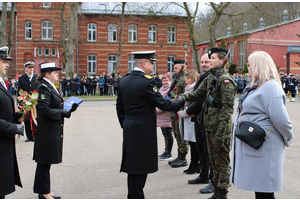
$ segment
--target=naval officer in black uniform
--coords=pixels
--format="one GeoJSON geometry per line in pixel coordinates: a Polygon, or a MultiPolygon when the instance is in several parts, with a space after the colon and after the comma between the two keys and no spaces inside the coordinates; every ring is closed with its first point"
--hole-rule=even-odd
{"type": "Polygon", "coordinates": [[[0,128],[0,190],[0,199],[4,199],[6,195],[11,193],[15,191],[15,185],[22,187],[18,166],[16,153],[15,140],[15,134],[23,135],[24,130],[24,126],[21,124],[17,124],[17,117],[15,113],[14,99],[11,94],[7,89],[5,84],[2,78],[6,73],[9,67],[8,62],[14,59],[8,56],[7,53],[9,48],[5,46],[0,48],[0,128]]]}
{"type": "MultiPolygon", "coordinates": [[[[36,81],[37,75],[38,74],[34,74],[34,69],[35,63],[31,61],[24,63],[24,65],[26,73],[20,76],[18,80],[18,85],[17,96],[20,96],[19,92],[21,88],[23,91],[27,91],[29,93],[33,92],[32,91],[37,89],[39,83],[36,81]]],[[[27,138],[25,141],[25,142],[34,141],[34,131],[36,128],[36,127],[33,122],[32,124],[32,128],[31,126],[29,118],[31,117],[31,112],[29,111],[26,116],[24,121],[25,129],[26,134],[27,138]],[[34,130],[30,129],[33,128],[34,130]]]]}
{"type": "Polygon", "coordinates": [[[40,83],[38,90],[39,94],[37,108],[37,117],[38,129],[36,133],[36,138],[34,146],[34,153],[33,158],[37,163],[34,185],[34,193],[38,193],[38,199],[60,199],[60,196],[54,196],[50,190],[50,170],[51,164],[57,164],[62,162],[63,134],[64,118],[70,118],[71,113],[76,110],[78,105],[74,103],[71,110],[63,109],[63,99],[53,83],[58,81],[59,77],[58,70],[62,69],[57,67],[55,63],[46,63],[41,65],[41,72],[37,79],[40,83]]]}
{"type": "Polygon", "coordinates": [[[128,194],[127,198],[144,198],[143,188],[144,188],[148,172],[149,173],[155,173],[158,169],[158,161],[157,157],[158,153],[157,149],[156,114],[155,108],[157,107],[162,110],[169,111],[178,111],[183,104],[181,99],[171,101],[164,98],[162,96],[159,92],[154,79],[149,75],[153,70],[153,62],[156,61],[155,54],[156,51],[148,51],[144,52],[133,52],[135,60],[135,68],[128,74],[120,80],[116,109],[120,124],[123,129],[123,151],[120,171],[128,174],[128,194]]]}

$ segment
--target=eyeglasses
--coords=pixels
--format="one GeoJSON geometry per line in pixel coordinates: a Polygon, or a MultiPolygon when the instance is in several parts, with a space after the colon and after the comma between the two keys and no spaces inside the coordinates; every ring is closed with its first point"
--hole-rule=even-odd
{"type": "Polygon", "coordinates": [[[143,61],[146,62],[150,62],[153,66],[154,62],[152,61],[146,60],[148,61],[143,61]]]}

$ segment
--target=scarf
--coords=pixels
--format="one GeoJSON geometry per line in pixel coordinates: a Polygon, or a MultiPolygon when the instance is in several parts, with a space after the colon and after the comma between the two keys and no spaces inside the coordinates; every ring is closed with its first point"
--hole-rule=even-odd
{"type": "Polygon", "coordinates": [[[240,112],[242,108],[242,104],[243,102],[250,92],[250,91],[254,90],[258,87],[259,83],[259,79],[256,79],[252,87],[250,83],[244,88],[244,89],[239,99],[239,102],[238,106],[239,112],[240,112]]]}

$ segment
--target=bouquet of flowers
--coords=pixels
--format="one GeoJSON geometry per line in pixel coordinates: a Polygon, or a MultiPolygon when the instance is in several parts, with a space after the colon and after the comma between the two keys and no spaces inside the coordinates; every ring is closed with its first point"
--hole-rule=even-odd
{"type": "MultiPolygon", "coordinates": [[[[33,129],[33,122],[38,127],[36,119],[37,115],[36,107],[38,99],[38,91],[34,90],[31,95],[26,91],[24,91],[21,89],[20,88],[19,94],[21,95],[17,97],[17,98],[19,102],[19,109],[21,110],[22,114],[18,121],[21,122],[23,122],[24,121],[26,116],[29,118],[32,132],[32,136],[34,134],[33,129]],[[27,115],[29,111],[30,113],[31,114],[27,115]]],[[[20,137],[20,135],[17,136],[20,137]]]]}

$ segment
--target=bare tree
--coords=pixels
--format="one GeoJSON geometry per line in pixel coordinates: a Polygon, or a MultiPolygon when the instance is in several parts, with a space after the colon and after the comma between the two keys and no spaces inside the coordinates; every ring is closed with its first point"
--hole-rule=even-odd
{"type": "Polygon", "coordinates": [[[116,63],[113,67],[113,72],[117,70],[119,66],[121,61],[122,47],[123,30],[124,28],[124,18],[125,8],[126,2],[122,2],[122,7],[121,22],[121,26],[119,36],[119,47],[117,56],[116,63]]]}
{"type": "Polygon", "coordinates": [[[9,26],[9,31],[8,44],[9,50],[8,54],[10,55],[12,50],[13,42],[14,33],[15,27],[15,14],[16,2],[12,2],[11,5],[10,19],[9,26]]]}
{"type": "Polygon", "coordinates": [[[195,34],[194,29],[196,17],[199,5],[199,2],[196,3],[196,5],[194,13],[192,14],[188,5],[187,2],[183,2],[183,7],[181,4],[177,3],[172,3],[182,8],[186,11],[187,17],[187,18],[186,22],[188,26],[188,30],[191,43],[192,51],[192,55],[194,63],[198,72],[200,72],[200,68],[197,51],[196,47],[195,34]]]}
{"type": "Polygon", "coordinates": [[[66,5],[65,1],[61,6],[61,13],[60,17],[62,34],[61,35],[61,40],[63,48],[63,54],[64,56],[66,69],[65,70],[67,75],[68,75],[73,78],[74,70],[74,57],[75,47],[77,36],[78,13],[78,11],[80,3],[78,2],[71,2],[69,3],[70,7],[70,13],[66,21],[64,19],[64,14],[66,5]],[[66,24],[69,24],[69,30],[67,33],[66,28],[66,24]]]}
{"type": "Polygon", "coordinates": [[[7,17],[7,2],[2,2],[2,16],[1,20],[0,35],[0,46],[3,47],[1,46],[6,46],[6,33],[7,17]]]}

